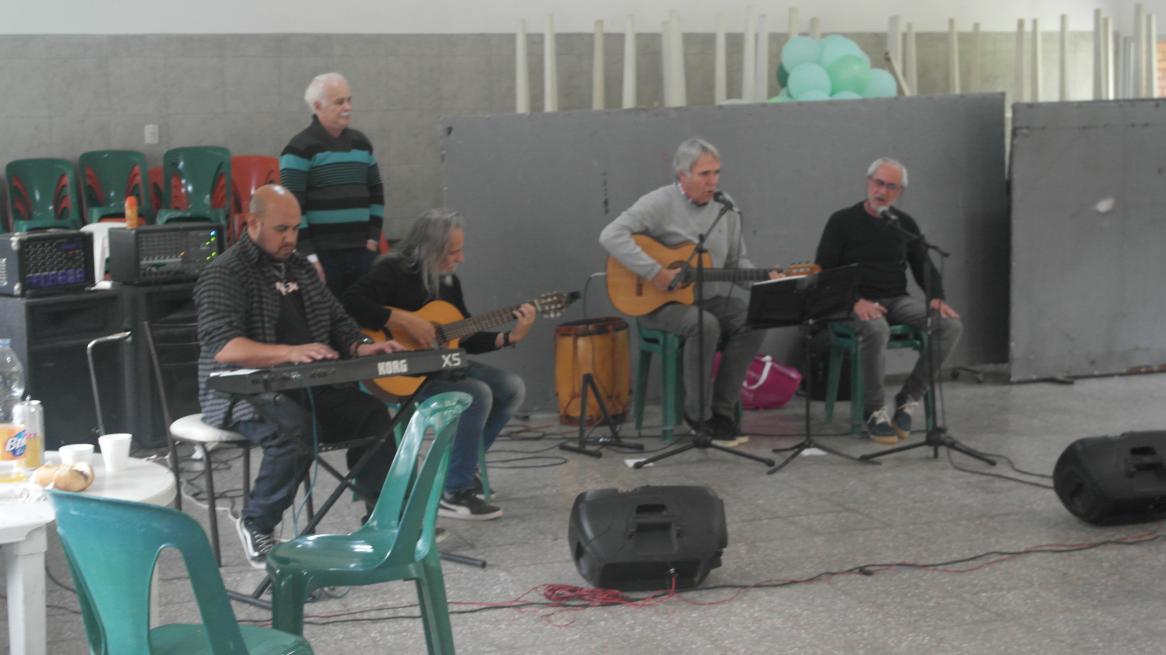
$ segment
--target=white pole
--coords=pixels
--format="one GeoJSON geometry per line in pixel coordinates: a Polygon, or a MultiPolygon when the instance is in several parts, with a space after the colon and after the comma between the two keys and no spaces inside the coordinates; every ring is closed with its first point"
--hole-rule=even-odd
{"type": "Polygon", "coordinates": [[[754,36],[756,29],[753,5],[748,5],[746,9],[746,25],[743,38],[742,79],[741,99],[745,102],[752,102],[755,96],[754,88],[755,82],[755,65],[756,61],[754,36]]]}
{"type": "Polygon", "coordinates": [[[1022,18],[1017,21],[1015,62],[1014,75],[1014,95],[1013,102],[1024,102],[1026,94],[1025,89],[1024,57],[1025,43],[1025,20],[1022,18]]]}
{"type": "Polygon", "coordinates": [[[769,77],[768,61],[769,57],[769,32],[767,28],[767,14],[762,14],[758,18],[756,37],[756,61],[755,66],[754,101],[759,102],[764,102],[768,99],[769,77]]]}
{"type": "Polygon", "coordinates": [[[622,90],[621,103],[622,108],[633,108],[637,106],[636,51],[636,37],[634,25],[634,17],[629,14],[624,37],[623,68],[622,90]]]}
{"type": "Polygon", "coordinates": [[[972,92],[977,92],[981,90],[982,84],[981,65],[983,48],[982,37],[981,24],[977,22],[973,24],[973,47],[972,58],[970,68],[970,79],[967,87],[967,91],[972,92]]]}
{"type": "Polygon", "coordinates": [[[557,78],[557,55],[555,45],[555,36],[553,15],[548,15],[547,18],[544,39],[544,111],[551,112],[558,110],[557,78]]]}
{"type": "Polygon", "coordinates": [[[901,70],[903,62],[901,21],[899,15],[893,15],[888,20],[888,27],[886,39],[886,52],[901,70]]]}
{"type": "Polygon", "coordinates": [[[907,86],[910,90],[910,96],[918,93],[917,43],[916,40],[916,34],[912,23],[907,23],[904,47],[904,61],[903,73],[907,86]]]}
{"type": "Polygon", "coordinates": [[[604,20],[597,20],[594,24],[593,49],[593,62],[592,109],[597,110],[604,109],[606,104],[605,95],[605,83],[604,20]]]}
{"type": "Polygon", "coordinates": [[[1102,99],[1110,99],[1114,98],[1112,84],[1114,78],[1113,71],[1114,60],[1113,53],[1113,35],[1110,16],[1103,16],[1101,36],[1102,44],[1102,99]]]}
{"type": "Polygon", "coordinates": [[[1069,22],[1067,14],[1061,14],[1060,19],[1059,65],[1059,100],[1064,101],[1068,100],[1068,78],[1069,74],[1068,67],[1068,35],[1069,22]]]}
{"type": "Polygon", "coordinates": [[[821,23],[820,18],[816,17],[812,17],[810,21],[810,36],[815,39],[820,39],[822,34],[821,23]]]}
{"type": "Polygon", "coordinates": [[[673,71],[670,54],[673,43],[671,36],[671,16],[661,24],[660,41],[661,55],[662,91],[663,105],[668,107],[677,106],[674,81],[672,77],[673,71]]]}
{"type": "Polygon", "coordinates": [[[529,75],[527,55],[527,43],[526,22],[523,18],[519,24],[519,28],[516,33],[515,46],[515,112],[520,113],[530,113],[529,75]]]}
{"type": "Polygon", "coordinates": [[[1145,97],[1144,77],[1145,63],[1145,11],[1142,3],[1135,3],[1134,45],[1134,60],[1131,70],[1133,83],[1131,96],[1136,98],[1145,97]]]}
{"type": "Polygon", "coordinates": [[[800,19],[798,7],[793,7],[789,9],[789,21],[788,38],[790,39],[800,34],[800,19]]]}
{"type": "Polygon", "coordinates": [[[725,20],[724,13],[717,13],[717,29],[715,41],[714,82],[714,100],[717,105],[723,104],[727,98],[727,86],[725,20]]]}
{"type": "Polygon", "coordinates": [[[1103,52],[1104,44],[1102,11],[1096,8],[1093,13],[1093,24],[1094,28],[1093,41],[1093,100],[1102,99],[1105,97],[1103,87],[1105,77],[1103,72],[1104,62],[1103,52]]]}
{"type": "Polygon", "coordinates": [[[1034,18],[1032,22],[1033,26],[1032,31],[1031,87],[1031,98],[1033,102],[1040,102],[1041,98],[1042,56],[1040,41],[1040,36],[1039,19],[1034,18]]]}
{"type": "Polygon", "coordinates": [[[673,10],[670,14],[672,31],[672,42],[669,49],[672,65],[672,71],[671,75],[674,91],[674,99],[678,107],[687,105],[686,73],[685,69],[683,35],[678,11],[673,10]]]}
{"type": "Polygon", "coordinates": [[[1138,81],[1135,76],[1136,72],[1136,64],[1135,60],[1136,48],[1136,39],[1133,37],[1122,37],[1121,41],[1122,45],[1121,59],[1122,63],[1121,76],[1122,92],[1118,95],[1122,98],[1137,98],[1138,81]]]}
{"type": "Polygon", "coordinates": [[[1146,78],[1147,92],[1147,97],[1158,97],[1157,86],[1158,64],[1156,36],[1157,28],[1155,15],[1151,14],[1147,18],[1147,73],[1146,78]]]}
{"type": "Polygon", "coordinates": [[[960,81],[959,58],[958,36],[955,19],[949,19],[948,30],[948,92],[956,94],[960,93],[960,81]]]}

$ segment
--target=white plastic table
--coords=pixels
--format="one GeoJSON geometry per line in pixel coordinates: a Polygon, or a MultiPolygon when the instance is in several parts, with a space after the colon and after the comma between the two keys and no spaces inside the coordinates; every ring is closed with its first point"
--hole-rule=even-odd
{"type": "MultiPolygon", "coordinates": [[[[9,632],[9,650],[12,655],[46,655],[46,587],[45,578],[46,526],[54,520],[52,504],[47,501],[41,502],[0,502],[0,549],[6,574],[9,632]]],[[[83,494],[162,505],[170,504],[175,495],[174,477],[170,470],[158,464],[131,458],[125,470],[113,475],[106,475],[100,455],[95,453],[92,461],[96,480],[83,494]]],[[[56,461],[55,452],[46,453],[46,461],[56,461]]]]}

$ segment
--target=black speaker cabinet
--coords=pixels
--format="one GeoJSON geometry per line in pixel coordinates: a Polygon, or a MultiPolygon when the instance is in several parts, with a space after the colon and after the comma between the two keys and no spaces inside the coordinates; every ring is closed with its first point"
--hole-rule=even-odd
{"type": "Polygon", "coordinates": [[[1105,436],[1085,438],[1075,441],[1061,454],[1054,468],[1054,487],[1060,500],[1071,513],[1086,522],[1097,525],[1111,525],[1159,519],[1166,515],[1166,431],[1127,432],[1119,436],[1105,436]]]}
{"type": "Polygon", "coordinates": [[[646,486],[626,492],[610,489],[587,491],[576,497],[571,513],[568,536],[573,558],[579,573],[594,587],[627,590],[656,590],[670,588],[671,571],[675,571],[677,588],[691,587],[701,584],[712,568],[720,567],[722,553],[727,544],[727,532],[723,501],[709,488],[697,486],[646,486]]]}
{"type": "MultiPolygon", "coordinates": [[[[126,321],[122,317],[119,294],[115,291],[91,291],[35,298],[0,297],[0,336],[11,337],[13,347],[25,370],[26,390],[30,397],[42,401],[44,410],[46,448],[53,449],[64,443],[96,443],[98,430],[85,347],[91,339],[127,329],[126,321]]],[[[127,398],[124,392],[127,371],[120,344],[95,349],[95,366],[101,391],[106,430],[110,432],[126,431],[127,398]]]]}

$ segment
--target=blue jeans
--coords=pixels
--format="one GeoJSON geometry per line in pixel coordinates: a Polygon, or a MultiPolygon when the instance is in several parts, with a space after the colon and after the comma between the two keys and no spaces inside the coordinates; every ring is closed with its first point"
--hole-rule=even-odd
{"type": "MultiPolygon", "coordinates": [[[[271,531],[294,501],[297,487],[314,459],[313,408],[318,425],[317,436],[320,443],[334,443],[371,436],[388,435],[389,417],[383,402],[364,394],[354,385],[317,387],[313,389],[310,401],[306,392],[268,393],[247,397],[264,419],[237,422],[228,428],[242,434],[263,449],[263,459],[249,497],[245,498],[242,516],[253,528],[266,532],[271,531]]],[[[395,454],[395,441],[391,437],[383,440],[376,453],[354,479],[357,488],[369,507],[375,504],[395,454]]],[[[366,451],[367,446],[347,449],[347,463],[350,470],[366,451]]]]}
{"type": "Polygon", "coordinates": [[[487,451],[502,429],[522,404],[525,396],[525,384],[521,377],[504,370],[470,360],[463,379],[428,378],[419,392],[416,401],[447,391],[463,391],[471,396],[472,404],[462,415],[453,441],[444,490],[451,493],[472,488],[477,464],[479,441],[487,451]]]}
{"type": "Polygon", "coordinates": [[[319,251],[317,255],[324,270],[327,287],[338,297],[352,284],[370,269],[378,254],[363,247],[347,249],[319,251]]]}

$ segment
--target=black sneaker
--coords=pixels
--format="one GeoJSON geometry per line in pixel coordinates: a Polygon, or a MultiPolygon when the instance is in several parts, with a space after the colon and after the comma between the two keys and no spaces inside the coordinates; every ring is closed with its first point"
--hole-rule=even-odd
{"type": "Polygon", "coordinates": [[[442,517],[464,520],[492,520],[502,516],[502,509],[485,502],[474,494],[472,489],[466,489],[456,492],[445,492],[439,502],[438,515],[442,517]]]}
{"type": "Polygon", "coordinates": [[[894,445],[898,443],[898,436],[888,417],[885,409],[881,408],[866,415],[865,419],[866,431],[868,438],[873,441],[885,445],[894,445]]]}
{"type": "Polygon", "coordinates": [[[891,423],[897,435],[899,440],[905,440],[910,437],[912,422],[912,416],[918,405],[919,401],[902,394],[895,395],[895,411],[891,420],[891,423]]]}
{"type": "Polygon", "coordinates": [[[710,420],[699,422],[685,416],[685,422],[694,434],[702,432],[711,439],[713,443],[725,447],[733,447],[740,443],[735,434],[735,426],[732,420],[715,414],[710,420]]]}
{"type": "Polygon", "coordinates": [[[261,531],[252,527],[243,519],[239,519],[236,523],[237,531],[244,547],[244,551],[252,567],[259,569],[266,569],[266,556],[275,545],[274,533],[261,531]]]}
{"type": "Polygon", "coordinates": [[[443,542],[447,539],[449,535],[448,531],[444,528],[440,527],[436,527],[434,537],[434,543],[439,544],[443,542]]]}
{"type": "Polygon", "coordinates": [[[483,482],[479,474],[475,473],[471,490],[475,496],[484,497],[485,493],[485,490],[483,482]]]}

